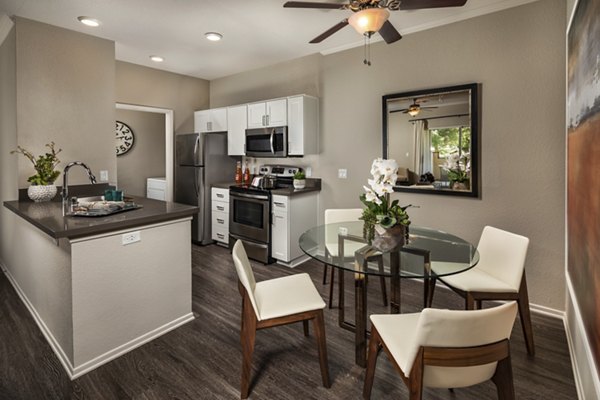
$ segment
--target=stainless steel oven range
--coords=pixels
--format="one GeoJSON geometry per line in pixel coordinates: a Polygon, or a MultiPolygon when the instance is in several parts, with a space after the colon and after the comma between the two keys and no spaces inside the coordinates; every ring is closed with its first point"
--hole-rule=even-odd
{"type": "Polygon", "coordinates": [[[275,261],[271,256],[271,193],[273,189],[293,187],[293,174],[302,169],[300,167],[277,165],[262,165],[259,171],[261,175],[275,177],[274,185],[270,188],[262,184],[266,180],[254,180],[258,187],[247,184],[230,186],[230,199],[229,244],[230,250],[237,240],[242,240],[249,258],[268,264],[275,261]]]}

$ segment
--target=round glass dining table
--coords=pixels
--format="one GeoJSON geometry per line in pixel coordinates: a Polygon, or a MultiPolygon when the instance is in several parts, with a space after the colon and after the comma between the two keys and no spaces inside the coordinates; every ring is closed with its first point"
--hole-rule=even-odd
{"type": "Polygon", "coordinates": [[[340,292],[338,310],[340,327],[355,332],[356,364],[366,367],[367,321],[367,284],[369,276],[384,277],[390,278],[390,313],[400,313],[400,278],[420,278],[424,280],[424,306],[430,305],[436,278],[463,272],[475,266],[479,260],[479,255],[475,246],[462,238],[442,231],[410,225],[408,238],[403,246],[393,251],[382,252],[369,245],[363,236],[363,221],[353,221],[322,225],[309,229],[300,236],[299,247],[311,258],[336,268],[339,275],[338,281],[340,292]],[[344,320],[344,271],[350,272],[354,275],[355,291],[355,325],[344,320]]]}

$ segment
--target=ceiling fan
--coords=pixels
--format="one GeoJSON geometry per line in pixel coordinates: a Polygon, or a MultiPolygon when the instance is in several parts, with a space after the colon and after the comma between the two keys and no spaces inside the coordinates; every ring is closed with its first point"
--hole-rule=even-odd
{"type": "Polygon", "coordinates": [[[289,1],[284,4],[284,8],[305,8],[328,9],[349,10],[354,13],[348,18],[344,19],[329,29],[313,39],[308,43],[319,43],[346,26],[350,24],[357,32],[370,38],[377,31],[388,44],[393,43],[401,39],[401,35],[389,21],[389,10],[393,11],[402,10],[412,10],[432,8],[453,7],[463,6],[467,0],[351,0],[347,3],[330,3],[295,1],[289,1]]]}
{"type": "Polygon", "coordinates": [[[413,117],[418,115],[422,111],[428,111],[439,107],[435,106],[421,106],[421,102],[422,104],[428,101],[423,99],[414,98],[413,103],[408,106],[408,108],[403,109],[399,109],[390,111],[390,113],[399,112],[406,114],[408,114],[413,117]]]}

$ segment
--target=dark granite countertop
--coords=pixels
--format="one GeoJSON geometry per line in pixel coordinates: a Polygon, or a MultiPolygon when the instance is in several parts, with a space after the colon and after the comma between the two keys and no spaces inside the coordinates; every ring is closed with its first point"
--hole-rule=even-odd
{"type": "MultiPolygon", "coordinates": [[[[285,188],[272,189],[270,194],[276,195],[289,196],[293,196],[302,194],[310,192],[317,192],[321,190],[321,179],[317,178],[306,178],[306,187],[302,189],[294,189],[293,187],[285,188]]],[[[213,187],[226,189],[237,184],[234,182],[225,182],[221,183],[216,183],[211,186],[213,187]]]]}
{"type": "Polygon", "coordinates": [[[36,203],[29,200],[15,201],[5,201],[4,206],[53,238],[74,238],[94,235],[182,218],[190,216],[198,212],[198,207],[176,203],[159,201],[140,197],[131,196],[134,202],[142,206],[141,208],[103,217],[82,217],[72,216],[62,217],[62,203],[57,201],[36,203]]]}

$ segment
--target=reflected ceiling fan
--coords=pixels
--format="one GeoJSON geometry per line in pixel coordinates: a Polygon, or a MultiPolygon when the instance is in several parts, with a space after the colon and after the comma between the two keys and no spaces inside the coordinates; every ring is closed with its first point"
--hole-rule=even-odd
{"type": "Polygon", "coordinates": [[[403,109],[399,109],[390,111],[390,113],[399,112],[406,114],[408,114],[412,117],[416,116],[422,111],[428,111],[439,107],[435,106],[421,106],[421,102],[422,104],[428,101],[423,99],[414,98],[413,103],[408,106],[408,108],[403,109]]]}
{"type": "Polygon", "coordinates": [[[412,10],[432,8],[455,7],[463,6],[468,0],[351,0],[347,3],[330,3],[295,1],[288,1],[283,6],[287,8],[304,8],[327,9],[350,10],[353,14],[313,39],[308,43],[319,43],[343,28],[347,25],[351,25],[357,32],[369,38],[378,31],[387,44],[393,43],[401,39],[401,35],[389,21],[389,10],[393,11],[402,10],[412,10]]]}

